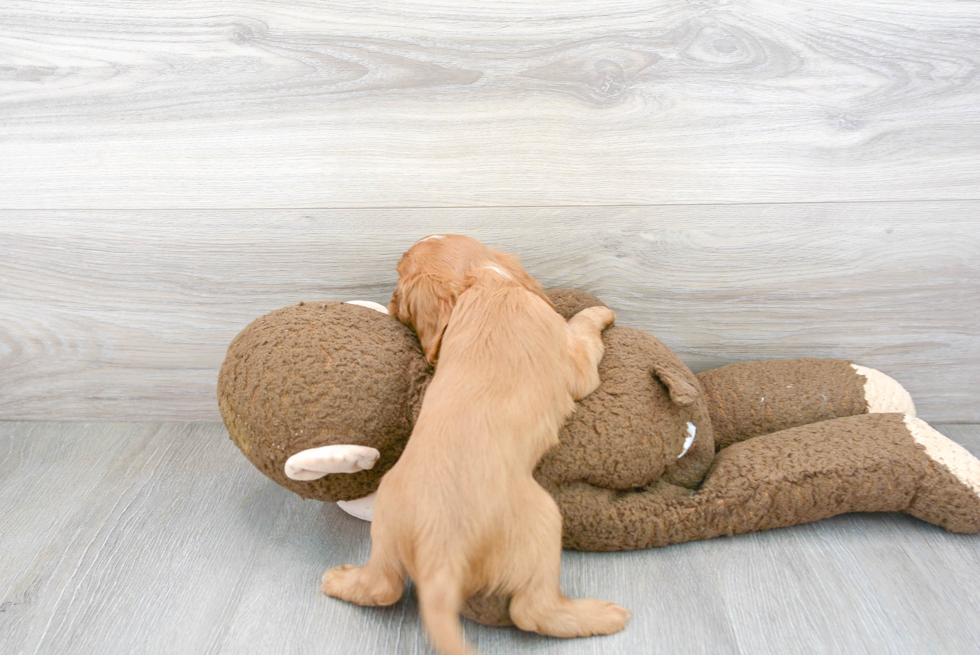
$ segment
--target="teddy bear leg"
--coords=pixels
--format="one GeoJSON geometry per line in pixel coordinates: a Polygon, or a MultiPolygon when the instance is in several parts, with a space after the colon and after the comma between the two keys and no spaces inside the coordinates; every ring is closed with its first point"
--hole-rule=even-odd
{"type": "Polygon", "coordinates": [[[911,436],[922,449],[930,462],[906,513],[954,532],[970,533],[980,532],[980,461],[962,446],[946,437],[920,419],[906,415],[903,420],[911,436]]]}
{"type": "Polygon", "coordinates": [[[603,489],[579,482],[566,484],[553,491],[564,516],[564,546],[585,550],[632,550],[801,524],[849,512],[902,511],[955,532],[980,532],[980,460],[914,417],[894,413],[855,415],[797,427],[743,441],[719,451],[705,481],[696,492],[661,483],[634,492],[603,489]]]}
{"type": "Polygon", "coordinates": [[[917,418],[897,412],[851,416],[798,427],[746,441],[720,452],[701,492],[725,499],[726,504],[733,501],[732,531],[743,532],[808,522],[848,512],[865,511],[902,511],[954,532],[980,532],[980,460],[917,418]],[[747,482],[753,493],[733,498],[731,492],[745,488],[747,482]]]}
{"type": "Polygon", "coordinates": [[[879,371],[854,364],[846,360],[802,358],[738,363],[698,374],[698,378],[706,394],[717,447],[723,448],[746,439],[820,421],[861,414],[897,412],[914,415],[915,411],[910,395],[898,382],[879,371]]]}

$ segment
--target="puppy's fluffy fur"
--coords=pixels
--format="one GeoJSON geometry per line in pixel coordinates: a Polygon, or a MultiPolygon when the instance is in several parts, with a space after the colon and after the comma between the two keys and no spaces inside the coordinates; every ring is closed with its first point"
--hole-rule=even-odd
{"type": "Polygon", "coordinates": [[[362,605],[389,605],[400,599],[406,574],[416,582],[422,618],[435,647],[448,655],[471,653],[462,636],[458,615],[465,597],[476,593],[498,591],[512,596],[509,615],[518,627],[564,638],[621,631],[630,615],[624,608],[597,599],[569,600],[560,591],[561,517],[555,501],[531,476],[540,457],[558,441],[558,430],[574,409],[574,401],[591,393],[600,384],[597,367],[604,351],[600,332],[616,318],[606,307],[588,308],[566,322],[546,300],[539,284],[522,269],[515,258],[493,251],[466,237],[448,236],[419,241],[398,264],[401,277],[391,307],[395,316],[415,326],[431,360],[439,353],[437,370],[427,390],[414,431],[400,459],[382,479],[375,504],[370,562],[362,568],[339,567],[324,574],[323,589],[326,594],[362,605]]]}
{"type": "Polygon", "coordinates": [[[491,265],[546,302],[549,307],[554,307],[539,283],[524,270],[515,256],[486,247],[475,239],[458,235],[434,235],[423,239],[405,253],[397,265],[399,279],[389,307],[390,314],[412,327],[417,333],[425,355],[430,364],[435,364],[442,339],[458,297],[466,289],[466,272],[478,265],[491,265]]]}

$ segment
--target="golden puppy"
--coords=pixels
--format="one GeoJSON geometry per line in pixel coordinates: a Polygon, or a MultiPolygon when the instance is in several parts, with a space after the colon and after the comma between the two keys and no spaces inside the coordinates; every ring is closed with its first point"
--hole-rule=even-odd
{"type": "Polygon", "coordinates": [[[324,593],[361,605],[389,605],[401,598],[406,574],[417,586],[422,619],[435,647],[447,655],[474,653],[463,640],[458,614],[466,596],[495,590],[512,596],[510,615],[517,627],[563,638],[613,633],[622,629],[631,615],[624,608],[596,599],[568,600],[559,588],[562,519],[555,501],[531,476],[541,456],[558,442],[558,430],[574,409],[574,401],[591,393],[600,384],[597,367],[604,351],[600,332],[616,318],[607,307],[587,308],[567,322],[542,297],[540,286],[513,260],[462,237],[447,238],[438,248],[420,242],[401,260],[409,274],[392,301],[396,316],[424,329],[433,359],[439,351],[439,364],[427,391],[412,435],[400,459],[383,478],[378,489],[371,532],[373,549],[367,566],[333,568],[323,576],[324,593]]]}
{"type": "Polygon", "coordinates": [[[475,239],[459,235],[435,235],[422,239],[404,254],[397,266],[399,279],[389,307],[389,313],[410,326],[416,331],[429,364],[436,364],[440,344],[456,300],[464,289],[466,272],[475,265],[483,263],[496,265],[514,280],[545,301],[549,307],[554,307],[538,282],[524,271],[516,257],[487,247],[475,239]]]}

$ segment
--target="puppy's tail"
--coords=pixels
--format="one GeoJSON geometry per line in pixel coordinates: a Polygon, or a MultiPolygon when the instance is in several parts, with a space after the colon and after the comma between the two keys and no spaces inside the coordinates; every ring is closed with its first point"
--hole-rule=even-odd
{"type": "Polygon", "coordinates": [[[416,580],[416,584],[422,620],[433,646],[444,655],[479,655],[477,651],[468,646],[463,636],[459,615],[463,602],[461,584],[450,573],[439,573],[424,581],[416,580]]]}

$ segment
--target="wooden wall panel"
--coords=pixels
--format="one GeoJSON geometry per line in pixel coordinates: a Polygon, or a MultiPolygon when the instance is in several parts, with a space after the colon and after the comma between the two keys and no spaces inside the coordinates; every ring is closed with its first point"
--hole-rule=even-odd
{"type": "Polygon", "coordinates": [[[228,343],[249,321],[273,309],[303,300],[364,298],[387,302],[394,284],[396,259],[418,238],[435,232],[466,233],[519,255],[545,286],[582,288],[597,294],[618,311],[620,324],[647,329],[673,347],[695,371],[741,360],[803,356],[850,358],[892,374],[910,389],[925,419],[980,422],[980,201],[949,202],[502,209],[243,211],[0,211],[0,419],[130,419],[217,420],[214,392],[217,371],[228,343]]]}
{"type": "Polygon", "coordinates": [[[97,2],[27,0],[0,7],[0,208],[300,208],[575,205],[979,199],[980,189],[980,75],[980,3],[947,1],[687,0],[557,0],[546,3],[409,0],[382,3],[346,0],[97,2]]]}

